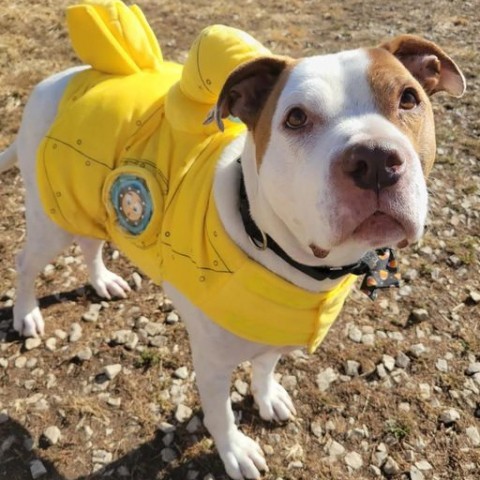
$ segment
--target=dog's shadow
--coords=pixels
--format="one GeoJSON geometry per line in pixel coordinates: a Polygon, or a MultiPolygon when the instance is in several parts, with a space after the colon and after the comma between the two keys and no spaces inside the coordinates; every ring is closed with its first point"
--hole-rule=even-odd
{"type": "MultiPolygon", "coordinates": [[[[98,480],[108,478],[119,480],[123,478],[130,480],[187,480],[189,470],[197,471],[199,480],[209,473],[215,474],[215,480],[228,480],[222,463],[212,443],[207,447],[198,445],[210,437],[203,426],[193,435],[186,431],[185,425],[178,425],[173,443],[169,447],[177,454],[177,459],[169,463],[162,459],[161,451],[166,448],[163,439],[166,434],[158,430],[151,440],[140,445],[123,456],[91,474],[78,476],[74,475],[63,476],[51,461],[41,455],[42,451],[40,447],[34,450],[27,446],[32,443],[32,437],[26,428],[13,418],[3,419],[0,415],[0,480],[24,480],[33,478],[30,469],[31,461],[40,460],[48,472],[38,478],[42,480],[98,480]]],[[[42,309],[66,301],[99,301],[99,298],[91,286],[86,286],[68,291],[46,296],[39,299],[39,304],[42,309]]],[[[2,307],[0,313],[0,341],[12,343],[22,343],[23,339],[12,329],[13,307],[2,307]]],[[[253,424],[259,423],[268,430],[276,427],[252,415],[253,400],[248,396],[239,403],[235,404],[234,409],[245,414],[242,423],[253,424]]],[[[166,421],[172,424],[177,424],[175,418],[167,418],[166,421]]],[[[198,410],[192,414],[202,417],[202,413],[198,410]]]]}
{"type": "Polygon", "coordinates": [[[0,422],[0,480],[24,480],[33,478],[30,468],[32,463],[39,460],[47,472],[38,478],[42,480],[98,480],[108,478],[119,480],[123,478],[131,480],[184,480],[188,478],[188,471],[193,470],[198,472],[197,478],[203,478],[208,473],[214,474],[217,480],[228,480],[223,473],[223,466],[212,446],[211,451],[195,454],[194,442],[198,443],[206,433],[203,429],[198,435],[193,436],[185,431],[183,426],[178,427],[175,435],[179,440],[177,444],[174,440],[170,448],[178,455],[178,459],[168,463],[162,460],[160,452],[165,448],[163,441],[164,433],[157,431],[154,438],[93,473],[79,476],[74,475],[66,477],[59,472],[53,463],[41,455],[41,448],[33,450],[27,446],[32,443],[31,437],[27,429],[11,417],[0,422]],[[186,454],[181,450],[185,449],[186,454]]]}

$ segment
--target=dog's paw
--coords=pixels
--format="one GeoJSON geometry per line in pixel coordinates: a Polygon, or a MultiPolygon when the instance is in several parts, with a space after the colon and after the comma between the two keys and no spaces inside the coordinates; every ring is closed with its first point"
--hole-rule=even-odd
{"type": "Polygon", "coordinates": [[[236,430],[223,442],[216,442],[217,448],[222,459],[227,473],[233,480],[256,479],[261,478],[261,471],[269,471],[261,447],[253,440],[238,430],[236,430]]]}
{"type": "Polygon", "coordinates": [[[99,296],[110,300],[112,297],[123,298],[127,298],[127,293],[131,291],[131,289],[127,282],[121,277],[105,268],[101,273],[93,276],[90,281],[96,292],[99,296]]]}
{"type": "Polygon", "coordinates": [[[286,421],[296,414],[296,410],[290,397],[286,390],[276,381],[272,381],[265,385],[252,387],[254,397],[255,401],[259,408],[259,412],[262,419],[269,421],[286,421]]]}
{"type": "Polygon", "coordinates": [[[40,336],[44,334],[44,320],[39,308],[36,307],[32,310],[26,314],[14,311],[14,329],[21,335],[27,337],[35,337],[40,336]]]}

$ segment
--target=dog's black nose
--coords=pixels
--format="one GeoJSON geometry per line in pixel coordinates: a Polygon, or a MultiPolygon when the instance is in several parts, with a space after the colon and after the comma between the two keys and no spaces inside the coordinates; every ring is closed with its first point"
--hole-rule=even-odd
{"type": "Polygon", "coordinates": [[[357,186],[363,189],[368,189],[378,191],[384,188],[394,185],[399,179],[405,170],[405,162],[395,150],[389,150],[379,146],[361,145],[355,145],[345,150],[342,156],[342,169],[345,174],[352,178],[357,186]]]}

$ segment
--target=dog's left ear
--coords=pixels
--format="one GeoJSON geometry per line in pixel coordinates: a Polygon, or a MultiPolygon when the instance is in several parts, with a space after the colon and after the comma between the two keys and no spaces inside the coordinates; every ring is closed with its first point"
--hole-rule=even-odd
{"type": "Polygon", "coordinates": [[[252,130],[267,99],[279,77],[291,60],[287,57],[275,56],[257,58],[241,65],[232,72],[227,79],[219,95],[218,102],[207,118],[204,123],[216,122],[220,130],[224,130],[222,119],[231,115],[238,118],[247,125],[248,129],[252,130]]]}
{"type": "Polygon", "coordinates": [[[427,93],[429,95],[442,91],[445,91],[451,95],[457,97],[461,97],[465,91],[466,85],[464,76],[453,60],[439,47],[434,43],[414,35],[401,35],[381,44],[380,47],[385,49],[394,55],[410,72],[419,82],[427,93]]]}

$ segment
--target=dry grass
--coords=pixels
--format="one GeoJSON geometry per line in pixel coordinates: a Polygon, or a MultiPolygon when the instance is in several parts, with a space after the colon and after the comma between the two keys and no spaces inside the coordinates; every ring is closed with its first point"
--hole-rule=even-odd
{"type": "MultiPolygon", "coordinates": [[[[472,480],[480,478],[480,452],[470,446],[463,431],[470,425],[480,425],[474,414],[477,397],[462,397],[467,363],[480,356],[479,306],[465,301],[470,290],[479,290],[479,250],[480,106],[477,56],[480,22],[477,3],[457,0],[375,2],[371,0],[317,2],[312,0],[226,2],[222,0],[187,2],[143,0],[139,2],[160,40],[165,56],[181,62],[197,32],[210,23],[224,23],[245,29],[277,53],[299,56],[379,43],[382,39],[398,33],[418,33],[439,42],[455,59],[466,74],[470,91],[461,101],[440,96],[434,101],[440,152],[429,186],[432,196],[429,232],[420,245],[402,253],[404,271],[414,267],[420,274],[411,284],[414,292],[406,298],[387,293],[388,305],[370,304],[355,295],[319,352],[307,361],[290,358],[281,361],[280,373],[297,375],[296,402],[299,417],[287,426],[269,425],[259,420],[249,397],[234,407],[243,413],[242,429],[276,451],[268,458],[271,470],[268,479],[374,479],[368,465],[378,444],[384,442],[401,468],[400,479],[412,463],[407,452],[414,451],[416,460],[427,459],[434,467],[433,475],[440,480],[472,480]],[[394,355],[419,341],[430,347],[427,354],[408,368],[408,377],[388,389],[373,373],[383,354],[394,355]],[[348,382],[338,382],[328,391],[319,395],[314,375],[329,365],[342,373],[345,360],[354,359],[361,363],[363,375],[348,382]],[[365,467],[351,476],[342,462],[327,462],[324,447],[329,437],[362,454],[365,467]],[[352,343],[344,337],[348,322],[388,332],[402,332],[406,340],[379,339],[373,348],[352,343]],[[453,406],[461,412],[461,419],[455,429],[446,429],[437,423],[441,408],[453,406]],[[335,431],[318,440],[309,428],[316,419],[323,424],[333,419],[335,431]],[[429,310],[429,319],[417,325],[409,321],[411,310],[420,307],[429,310]],[[435,369],[435,361],[449,352],[453,355],[448,374],[435,369]],[[366,446],[347,432],[364,424],[369,430],[366,446]],[[432,398],[424,399],[418,391],[420,382],[432,385],[432,398]],[[304,463],[301,470],[288,467],[297,456],[304,463]],[[410,412],[399,411],[402,401],[410,403],[410,412]],[[450,263],[453,254],[461,260],[461,266],[450,263]],[[430,247],[436,258],[422,251],[423,247],[430,247]],[[417,445],[420,437],[426,446],[417,445]]],[[[9,458],[0,458],[0,480],[23,480],[30,479],[27,462],[36,455],[49,465],[49,480],[100,478],[92,472],[92,449],[104,448],[114,453],[114,461],[106,470],[127,465],[132,480],[166,479],[184,480],[189,469],[200,471],[198,479],[211,472],[217,480],[224,478],[221,464],[204,429],[192,436],[180,425],[173,444],[179,458],[168,466],[160,460],[163,434],[157,430],[160,421],[173,421],[174,406],[162,393],[169,388],[173,371],[179,366],[191,366],[186,335],[181,324],[168,330],[168,346],[159,356],[126,351],[121,347],[110,347],[104,339],[131,319],[135,304],[147,318],[161,318],[157,287],[145,281],[142,291],[121,302],[111,302],[96,324],[83,324],[83,338],[77,346],[63,343],[56,352],[20,352],[28,357],[39,357],[35,369],[0,369],[0,411],[7,409],[16,422],[0,425],[0,443],[11,434],[37,440],[48,425],[60,424],[63,436],[61,445],[31,452],[18,444],[9,458]],[[111,408],[96,394],[83,391],[103,366],[120,362],[131,374],[114,380],[108,391],[123,400],[120,408],[111,408]],[[50,404],[47,411],[35,412],[22,400],[36,393],[44,393],[50,404]],[[91,361],[81,365],[70,363],[77,349],[89,345],[95,353],[91,361]],[[55,375],[58,383],[47,390],[43,377],[33,375],[36,368],[55,375]],[[88,423],[94,430],[94,439],[87,440],[82,429],[88,423]],[[25,382],[34,378],[32,390],[25,388],[25,382]],[[151,402],[161,407],[152,414],[151,402]]],[[[61,0],[0,0],[0,149],[11,143],[18,128],[22,110],[32,86],[44,77],[76,63],[65,33],[63,9],[72,2],[61,0]]],[[[0,253],[1,257],[0,300],[15,285],[14,256],[25,233],[22,204],[23,188],[16,169],[0,175],[0,253]]],[[[90,302],[97,300],[87,291],[62,302],[53,302],[43,311],[47,319],[47,338],[57,327],[68,331],[71,321],[78,321],[90,302]]],[[[64,266],[56,277],[39,279],[38,286],[40,295],[69,290],[85,281],[85,274],[64,266]],[[65,288],[63,274],[77,277],[78,284],[65,288]]],[[[8,337],[0,352],[11,364],[22,348],[17,339],[8,337]]],[[[112,267],[128,278],[133,268],[121,258],[112,267]]],[[[186,402],[195,409],[199,404],[194,384],[190,384],[186,402]]],[[[0,303],[0,324],[11,317],[11,310],[0,303]]]]}

